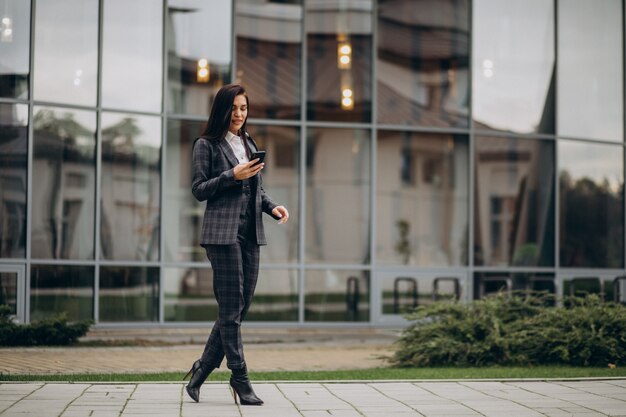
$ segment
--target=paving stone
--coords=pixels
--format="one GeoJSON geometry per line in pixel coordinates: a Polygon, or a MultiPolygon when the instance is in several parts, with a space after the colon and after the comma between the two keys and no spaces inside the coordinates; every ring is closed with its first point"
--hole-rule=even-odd
{"type": "Polygon", "coordinates": [[[260,407],[235,405],[226,383],[207,384],[202,388],[200,404],[194,402],[182,391],[184,384],[65,384],[61,383],[39,384],[20,384],[4,383],[0,385],[0,417],[88,417],[107,417],[120,416],[131,417],[303,417],[404,417],[414,416],[439,417],[443,416],[526,417],[565,417],[626,416],[626,387],[612,382],[586,380],[563,383],[530,381],[526,382],[455,382],[299,383],[254,383],[255,391],[266,403],[260,407]]]}

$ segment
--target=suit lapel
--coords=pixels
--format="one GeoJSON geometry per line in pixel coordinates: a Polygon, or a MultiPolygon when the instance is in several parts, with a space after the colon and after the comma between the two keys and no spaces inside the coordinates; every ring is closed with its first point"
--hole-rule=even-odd
{"type": "Polygon", "coordinates": [[[225,155],[227,159],[231,164],[234,167],[239,164],[239,162],[234,153],[231,147],[225,139],[223,139],[218,141],[218,143],[220,147],[225,155]]]}

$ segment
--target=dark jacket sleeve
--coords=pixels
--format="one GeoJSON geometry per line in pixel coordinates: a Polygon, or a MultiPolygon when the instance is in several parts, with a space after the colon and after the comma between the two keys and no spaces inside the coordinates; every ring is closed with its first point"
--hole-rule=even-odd
{"type": "Polygon", "coordinates": [[[273,209],[278,206],[265,192],[265,191],[262,185],[260,185],[259,189],[260,191],[262,203],[262,211],[268,214],[276,219],[279,219],[273,215],[272,212],[273,209]]]}
{"type": "Polygon", "coordinates": [[[230,169],[223,172],[217,176],[211,177],[212,168],[211,165],[213,161],[212,148],[206,139],[196,139],[193,146],[192,157],[192,192],[195,198],[199,201],[209,201],[221,192],[228,188],[239,185],[239,181],[236,181],[234,177],[234,170],[230,169]]]}

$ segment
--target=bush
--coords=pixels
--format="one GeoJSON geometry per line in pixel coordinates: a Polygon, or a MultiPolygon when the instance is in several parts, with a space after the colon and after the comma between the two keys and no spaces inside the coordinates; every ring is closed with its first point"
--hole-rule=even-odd
{"type": "Polygon", "coordinates": [[[92,322],[90,321],[83,321],[71,324],[67,324],[67,319],[65,315],[60,315],[53,318],[32,323],[28,325],[18,325],[11,320],[9,307],[5,305],[0,305],[0,346],[27,346],[50,345],[67,345],[75,343],[78,338],[86,334],[92,322]]]}
{"type": "Polygon", "coordinates": [[[454,303],[437,303],[427,306],[419,307],[406,317],[415,322],[406,329],[397,343],[398,348],[391,360],[396,366],[430,366],[453,365],[465,366],[562,364],[576,366],[603,366],[626,363],[626,306],[620,304],[603,302],[598,296],[590,295],[585,298],[573,298],[565,300],[567,307],[548,307],[554,300],[551,296],[538,294],[517,294],[511,297],[500,294],[466,304],[454,303]]]}

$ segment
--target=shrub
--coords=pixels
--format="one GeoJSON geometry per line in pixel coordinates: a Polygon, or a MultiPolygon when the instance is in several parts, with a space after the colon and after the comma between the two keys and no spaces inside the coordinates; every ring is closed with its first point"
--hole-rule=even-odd
{"type": "Polygon", "coordinates": [[[500,294],[465,304],[455,303],[438,303],[418,308],[406,317],[414,321],[405,331],[397,343],[398,347],[391,361],[398,366],[426,366],[457,365],[461,366],[559,364],[578,366],[606,366],[610,363],[626,363],[626,306],[620,304],[603,302],[599,297],[591,295],[583,299],[568,299],[565,307],[548,307],[553,300],[549,295],[517,294],[511,297],[500,294]]]}
{"type": "Polygon", "coordinates": [[[60,315],[56,317],[36,322],[26,325],[18,325],[11,320],[9,307],[5,305],[0,305],[0,346],[26,346],[49,345],[67,345],[75,343],[78,338],[86,334],[91,324],[91,321],[85,321],[69,324],[65,315],[60,315]]]}

